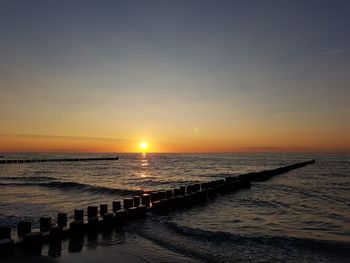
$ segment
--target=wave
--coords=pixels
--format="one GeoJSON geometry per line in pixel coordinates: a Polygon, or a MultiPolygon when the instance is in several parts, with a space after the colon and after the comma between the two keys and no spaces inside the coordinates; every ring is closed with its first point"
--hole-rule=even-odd
{"type": "Polygon", "coordinates": [[[192,238],[217,243],[226,243],[228,242],[236,244],[243,244],[245,243],[250,244],[254,243],[258,245],[269,245],[285,249],[289,249],[291,247],[297,247],[297,248],[314,250],[329,253],[341,254],[350,256],[350,242],[342,241],[323,240],[319,239],[303,238],[280,236],[270,236],[266,235],[260,236],[254,236],[234,234],[222,231],[211,231],[188,227],[186,226],[179,226],[176,222],[162,222],[165,226],[179,234],[191,237],[192,238]]]}
{"type": "Polygon", "coordinates": [[[239,173],[212,173],[208,174],[199,174],[195,176],[197,176],[209,178],[219,178],[221,179],[227,177],[238,177],[239,173]]]}
{"type": "Polygon", "coordinates": [[[125,196],[130,195],[139,195],[143,193],[145,193],[141,190],[137,190],[123,189],[112,188],[101,186],[92,185],[74,182],[52,181],[50,182],[45,182],[11,183],[0,183],[0,185],[7,186],[40,186],[44,187],[60,189],[65,190],[79,190],[79,191],[91,193],[96,194],[101,194],[112,195],[116,194],[125,196]]]}
{"type": "Polygon", "coordinates": [[[200,183],[202,181],[192,180],[178,180],[164,181],[157,179],[159,180],[141,180],[137,182],[137,184],[146,185],[166,185],[168,186],[170,184],[181,184],[185,185],[192,184],[200,183]]]}

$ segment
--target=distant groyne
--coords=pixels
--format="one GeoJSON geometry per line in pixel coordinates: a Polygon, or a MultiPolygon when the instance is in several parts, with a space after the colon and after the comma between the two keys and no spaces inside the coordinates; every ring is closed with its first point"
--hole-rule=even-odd
{"type": "Polygon", "coordinates": [[[6,159],[0,160],[0,164],[15,164],[30,163],[34,163],[53,162],[74,162],[93,161],[108,161],[119,160],[119,157],[102,157],[100,158],[65,158],[45,159],[6,159]]]}
{"type": "MultiPolygon", "coordinates": [[[[149,212],[159,215],[166,214],[172,211],[188,209],[197,205],[203,205],[209,201],[214,201],[218,194],[230,194],[246,188],[250,188],[252,182],[259,182],[267,180],[272,177],[278,175],[315,163],[315,160],[311,160],[281,167],[274,169],[244,174],[234,177],[228,177],[212,181],[178,187],[178,188],[159,191],[144,192],[140,195],[113,201],[111,206],[105,203],[99,205],[89,206],[85,209],[78,209],[74,210],[74,216],[72,221],[68,222],[68,214],[64,212],[58,214],[55,220],[49,216],[44,216],[40,217],[40,229],[32,230],[32,226],[30,221],[22,221],[18,223],[17,234],[13,233],[11,227],[0,227],[0,255],[10,255],[18,246],[31,253],[41,253],[43,243],[49,242],[49,251],[61,246],[62,239],[66,238],[83,237],[85,233],[92,234],[101,231],[112,231],[116,228],[123,227],[125,224],[146,218],[149,212]]],[[[105,158],[90,158],[93,160],[100,160],[105,158]]],[[[110,160],[114,158],[106,158],[110,160]]]]}

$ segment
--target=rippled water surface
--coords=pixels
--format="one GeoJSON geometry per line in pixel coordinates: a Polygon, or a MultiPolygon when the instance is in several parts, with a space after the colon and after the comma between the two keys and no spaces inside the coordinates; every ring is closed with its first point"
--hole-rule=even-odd
{"type": "MultiPolygon", "coordinates": [[[[234,194],[219,196],[205,205],[177,212],[173,212],[165,216],[149,216],[142,228],[130,226],[128,231],[167,249],[204,261],[250,261],[327,262],[331,260],[337,262],[346,262],[350,255],[350,155],[344,154],[193,154],[121,154],[119,161],[103,161],[60,163],[41,163],[0,165],[0,224],[16,226],[17,222],[25,218],[31,220],[35,226],[40,215],[50,215],[54,217],[60,211],[71,213],[73,209],[120,199],[150,190],[168,189],[196,182],[203,182],[249,172],[273,168],[315,158],[317,163],[275,177],[265,182],[253,183],[252,187],[234,194]]],[[[73,158],[78,155],[30,154],[1,154],[8,158],[73,158]]],[[[79,157],[94,157],[111,156],[101,154],[80,154],[79,157]]]]}

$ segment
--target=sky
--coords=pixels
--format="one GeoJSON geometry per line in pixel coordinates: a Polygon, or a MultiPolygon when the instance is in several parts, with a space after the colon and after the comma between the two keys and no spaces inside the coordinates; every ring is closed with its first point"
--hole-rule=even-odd
{"type": "Polygon", "coordinates": [[[138,152],[140,141],[148,142],[150,152],[246,152],[317,151],[350,152],[350,1],[247,0],[235,1],[212,0],[106,1],[43,0],[39,1],[0,0],[0,151],[61,151],[138,152]]]}

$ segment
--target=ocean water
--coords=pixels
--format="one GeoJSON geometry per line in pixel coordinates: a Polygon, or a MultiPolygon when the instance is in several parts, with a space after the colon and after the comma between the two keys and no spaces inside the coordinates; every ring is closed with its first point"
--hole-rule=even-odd
{"type": "MultiPolygon", "coordinates": [[[[306,160],[316,159],[316,163],[275,177],[267,181],[253,183],[251,188],[232,194],[221,195],[203,205],[163,215],[149,215],[145,221],[126,226],[124,235],[137,239],[143,246],[142,250],[153,254],[158,252],[162,262],[181,262],[193,260],[211,262],[350,262],[350,154],[121,154],[119,161],[98,161],[88,162],[13,164],[0,165],[0,225],[10,225],[16,228],[17,222],[24,219],[32,221],[34,227],[38,226],[39,217],[46,214],[55,217],[58,212],[68,212],[72,218],[73,209],[121,199],[152,190],[169,189],[198,182],[204,182],[249,172],[270,169],[306,160]],[[155,246],[163,249],[155,250],[155,246]]],[[[111,156],[106,154],[3,154],[8,159],[96,157],[111,156]]],[[[120,246],[120,238],[113,234],[108,242],[102,240],[98,245],[102,247],[108,245],[120,246]]],[[[148,262],[144,258],[140,258],[139,262],[148,262]]]]}

